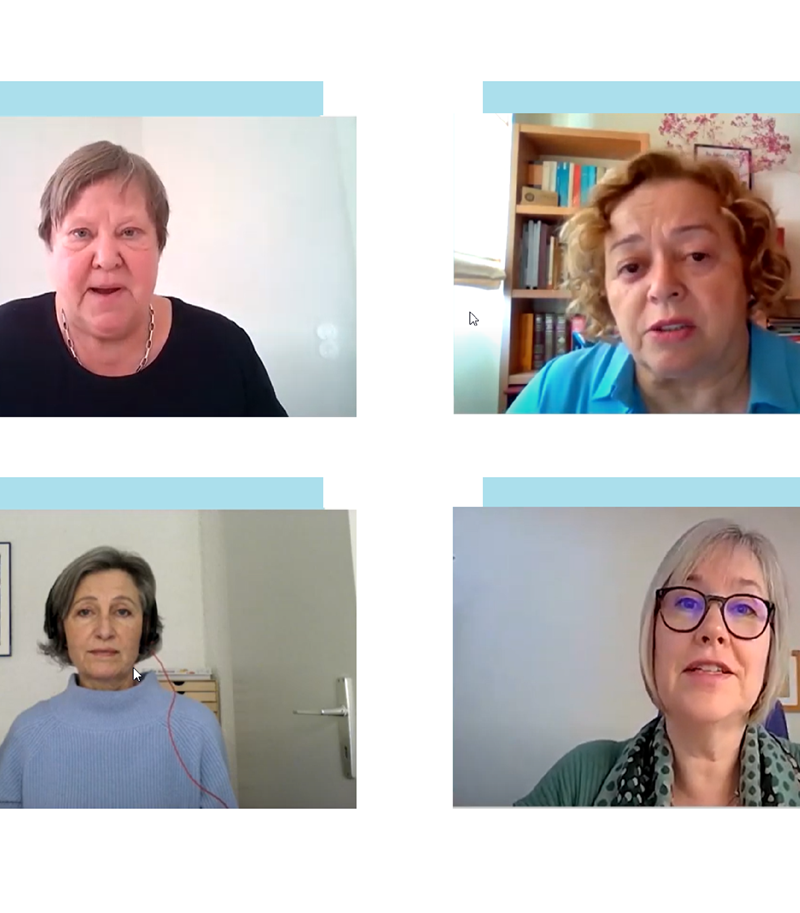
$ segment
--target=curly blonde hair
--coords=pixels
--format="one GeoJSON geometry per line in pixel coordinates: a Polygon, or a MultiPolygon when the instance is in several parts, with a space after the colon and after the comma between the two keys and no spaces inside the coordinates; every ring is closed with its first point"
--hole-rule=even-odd
{"type": "Polygon", "coordinates": [[[638,156],[617,169],[608,172],[602,182],[594,188],[588,205],[568,220],[562,228],[561,238],[565,246],[565,286],[570,292],[569,316],[582,315],[586,320],[585,335],[591,338],[615,336],[615,324],[605,292],[605,260],[604,237],[609,232],[611,215],[621,201],[647,181],[688,179],[713,191],[720,200],[722,213],[730,220],[742,259],[744,280],[752,305],[764,316],[781,312],[783,303],[788,294],[791,268],[789,259],[779,245],[775,215],[767,203],[743,185],[739,176],[726,162],[718,159],[693,160],[671,152],[649,152],[638,156]]]}

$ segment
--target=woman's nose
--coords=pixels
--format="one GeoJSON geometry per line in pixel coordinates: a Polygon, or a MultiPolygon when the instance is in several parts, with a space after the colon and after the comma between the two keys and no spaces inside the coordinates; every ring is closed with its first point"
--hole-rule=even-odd
{"type": "Polygon", "coordinates": [[[113,635],[114,631],[112,621],[110,615],[101,615],[98,618],[96,624],[95,633],[102,638],[107,638],[113,635]]]}
{"type": "Polygon", "coordinates": [[[666,303],[678,297],[682,288],[676,265],[669,256],[658,254],[654,257],[650,270],[650,282],[649,297],[655,303],[666,303]]]}
{"type": "Polygon", "coordinates": [[[121,259],[118,239],[110,234],[99,233],[95,240],[94,249],[94,265],[101,269],[110,270],[116,267],[120,264],[121,259]]]}
{"type": "Polygon", "coordinates": [[[714,601],[702,623],[695,633],[696,637],[705,643],[712,641],[721,643],[728,638],[728,632],[723,620],[722,607],[719,602],[714,601]]]}

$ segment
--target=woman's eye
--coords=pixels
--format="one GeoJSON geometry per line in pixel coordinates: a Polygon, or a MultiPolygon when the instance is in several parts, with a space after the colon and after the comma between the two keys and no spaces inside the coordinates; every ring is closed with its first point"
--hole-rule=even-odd
{"type": "Polygon", "coordinates": [[[708,259],[709,255],[704,252],[691,252],[690,256],[694,262],[703,262],[704,260],[708,259]]]}
{"type": "Polygon", "coordinates": [[[134,237],[138,235],[140,230],[137,228],[128,228],[123,230],[123,234],[127,237],[134,237]]]}
{"type": "Polygon", "coordinates": [[[87,608],[82,608],[77,611],[77,615],[80,617],[86,617],[89,612],[90,614],[90,610],[87,608]]]}
{"type": "Polygon", "coordinates": [[[81,228],[75,229],[70,232],[72,236],[79,240],[84,240],[88,235],[88,230],[81,228]]]}
{"type": "Polygon", "coordinates": [[[632,276],[637,274],[640,265],[637,263],[626,263],[621,265],[619,269],[619,274],[631,275],[632,276]]]}
{"type": "Polygon", "coordinates": [[[125,618],[126,617],[132,614],[130,610],[126,608],[122,608],[117,611],[121,614],[124,614],[125,618]]]}

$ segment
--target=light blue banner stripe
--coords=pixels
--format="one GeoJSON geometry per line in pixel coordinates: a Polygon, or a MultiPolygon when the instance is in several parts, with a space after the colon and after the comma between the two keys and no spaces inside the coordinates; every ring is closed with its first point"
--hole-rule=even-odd
{"type": "Polygon", "coordinates": [[[800,506],[800,479],[792,478],[787,479],[647,478],[622,479],[612,478],[483,478],[483,507],[672,507],[761,507],[800,506]]]}
{"type": "Polygon", "coordinates": [[[292,509],[323,509],[323,478],[19,478],[1,478],[0,483],[0,509],[84,509],[141,510],[292,509]]]}
{"type": "Polygon", "coordinates": [[[319,81],[300,82],[0,82],[0,116],[308,116],[323,116],[323,83],[319,81]]]}
{"type": "Polygon", "coordinates": [[[683,109],[696,112],[721,111],[727,106],[731,112],[756,111],[777,106],[778,110],[794,111],[800,99],[800,82],[539,82],[485,81],[483,85],[483,113],[588,112],[590,107],[598,107],[600,112],[637,113],[644,111],[672,111],[683,109]]]}

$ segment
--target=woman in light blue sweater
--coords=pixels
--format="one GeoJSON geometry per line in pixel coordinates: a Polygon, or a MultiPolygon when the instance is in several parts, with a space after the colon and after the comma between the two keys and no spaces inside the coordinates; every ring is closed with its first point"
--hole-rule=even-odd
{"type": "Polygon", "coordinates": [[[24,711],[15,720],[0,748],[0,808],[209,808],[238,807],[230,783],[223,737],[214,714],[200,703],[162,688],[153,672],[134,676],[134,664],[153,655],[161,644],[162,623],[158,615],[153,571],[141,557],[104,546],[78,557],[59,575],[48,596],[45,611],[46,642],[39,648],[64,666],[76,666],[65,691],[24,711]]]}

